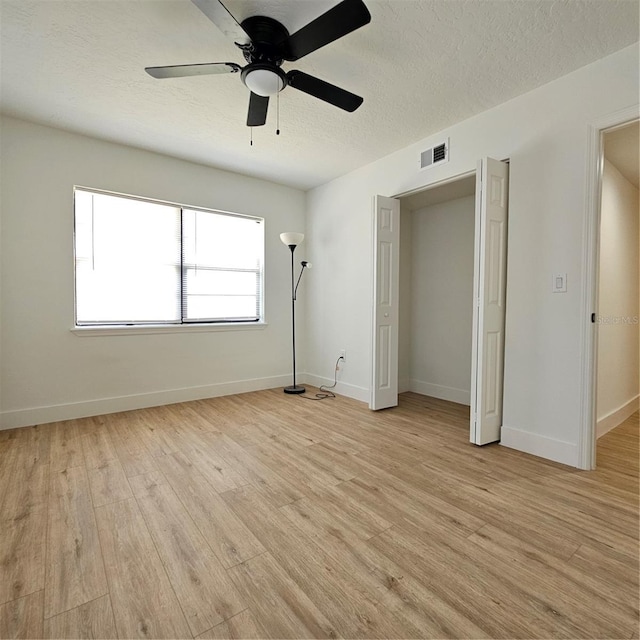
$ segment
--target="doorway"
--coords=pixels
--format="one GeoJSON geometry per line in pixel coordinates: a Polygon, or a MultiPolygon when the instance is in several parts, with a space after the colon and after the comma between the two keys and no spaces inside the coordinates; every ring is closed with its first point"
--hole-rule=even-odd
{"type": "MultiPolygon", "coordinates": [[[[595,390],[595,444],[597,451],[596,464],[600,464],[606,451],[618,448],[619,466],[625,458],[623,448],[617,442],[629,420],[637,425],[640,389],[640,205],[639,197],[640,181],[639,153],[640,126],[637,120],[602,131],[602,162],[598,252],[598,282],[596,324],[597,340],[595,390]]],[[[629,440],[629,433],[625,432],[624,440],[629,440]]]]}
{"type": "Polygon", "coordinates": [[[470,406],[472,352],[475,202],[475,173],[451,183],[400,198],[400,275],[399,352],[398,377],[399,393],[409,391],[470,406]]]}
{"type": "Polygon", "coordinates": [[[502,416],[507,241],[508,163],[486,158],[479,162],[475,176],[471,173],[398,198],[375,197],[374,202],[374,284],[371,410],[397,406],[400,374],[402,387],[413,386],[419,392],[460,402],[468,399],[470,407],[470,441],[479,445],[499,441],[502,416]],[[405,206],[404,218],[414,227],[406,211],[418,211],[415,230],[404,231],[406,251],[401,252],[401,201],[405,206]],[[407,241],[418,246],[418,235],[434,249],[438,245],[445,250],[440,259],[419,250],[406,252],[407,241]],[[407,288],[412,289],[413,276],[405,277],[413,268],[420,272],[414,278],[425,291],[409,291],[411,301],[407,304],[407,288]],[[443,235],[438,241],[433,238],[434,224],[426,209],[439,204],[435,233],[443,235]],[[413,333],[419,336],[419,353],[406,337],[413,333]],[[400,311],[401,271],[406,275],[402,281],[404,314],[400,311]],[[464,301],[464,288],[471,291],[470,300],[464,301]],[[451,261],[447,247],[459,257],[451,261]],[[402,344],[399,339],[401,316],[403,325],[402,344]],[[428,370],[432,380],[420,380],[428,370]],[[456,298],[456,284],[464,283],[456,298]],[[429,319],[419,317],[429,308],[429,319]]]}

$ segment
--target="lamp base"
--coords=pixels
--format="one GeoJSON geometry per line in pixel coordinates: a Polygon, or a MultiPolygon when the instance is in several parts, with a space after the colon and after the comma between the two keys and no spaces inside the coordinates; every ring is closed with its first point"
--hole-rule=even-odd
{"type": "Polygon", "coordinates": [[[284,387],[284,393],[289,394],[300,394],[305,393],[306,390],[305,387],[299,386],[295,385],[297,386],[290,386],[284,387]]]}

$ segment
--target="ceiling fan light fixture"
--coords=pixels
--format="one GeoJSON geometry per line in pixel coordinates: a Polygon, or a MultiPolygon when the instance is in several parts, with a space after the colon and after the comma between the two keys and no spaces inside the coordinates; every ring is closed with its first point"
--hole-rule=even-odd
{"type": "Polygon", "coordinates": [[[248,65],[242,72],[241,76],[244,83],[250,91],[260,96],[267,97],[273,96],[280,92],[286,85],[286,79],[283,72],[278,67],[266,66],[248,65]]]}

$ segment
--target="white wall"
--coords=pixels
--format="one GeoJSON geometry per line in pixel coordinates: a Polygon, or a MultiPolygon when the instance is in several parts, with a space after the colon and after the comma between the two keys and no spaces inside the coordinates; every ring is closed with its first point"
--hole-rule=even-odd
{"type": "MultiPolygon", "coordinates": [[[[1,350],[2,425],[9,427],[286,384],[290,381],[290,254],[278,239],[281,231],[304,231],[304,194],[296,189],[4,117],[1,132],[2,239],[1,264],[2,317],[1,350]],[[73,224],[72,191],[74,184],[265,217],[265,284],[266,326],[263,330],[82,337],[73,334],[73,224]]],[[[304,354],[301,348],[299,369],[304,372],[304,354]]],[[[304,307],[301,303],[299,321],[304,324],[304,307]]],[[[303,259],[303,244],[298,254],[303,259]]]]}
{"type": "Polygon", "coordinates": [[[401,255],[408,251],[410,262],[410,283],[407,292],[401,290],[400,308],[409,315],[408,335],[401,335],[402,355],[409,362],[404,366],[399,366],[400,370],[406,371],[407,381],[403,386],[412,391],[465,404],[470,404],[470,386],[472,335],[473,266],[475,213],[475,198],[470,196],[422,208],[403,218],[410,218],[410,246],[401,246],[401,255]]]}
{"type": "Polygon", "coordinates": [[[640,328],[638,322],[640,311],[639,252],[639,200],[638,189],[625,178],[612,163],[605,159],[602,184],[599,281],[597,395],[598,436],[619,424],[638,408],[640,328]]]}
{"type": "Polygon", "coordinates": [[[372,281],[372,194],[398,195],[475,169],[478,158],[488,155],[498,159],[510,158],[510,209],[503,423],[502,444],[578,466],[580,425],[582,356],[580,334],[589,318],[582,317],[582,284],[583,277],[588,124],[603,116],[638,103],[638,48],[637,44],[348,174],[307,193],[309,259],[319,262],[316,285],[308,295],[308,369],[319,379],[331,379],[333,357],[340,348],[347,348],[349,356],[337,391],[367,400],[370,384],[372,281]],[[427,171],[418,171],[419,153],[445,136],[450,136],[450,162],[427,171]],[[568,273],[568,293],[551,293],[552,273],[568,273]]]}

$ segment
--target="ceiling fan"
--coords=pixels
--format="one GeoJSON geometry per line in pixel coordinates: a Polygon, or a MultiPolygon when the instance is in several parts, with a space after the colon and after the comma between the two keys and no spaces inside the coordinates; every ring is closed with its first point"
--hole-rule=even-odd
{"type": "Polygon", "coordinates": [[[239,73],[242,81],[251,91],[247,121],[248,127],[265,125],[270,96],[276,95],[288,85],[349,112],[355,111],[363,102],[363,98],[318,78],[297,70],[283,71],[281,67],[284,61],[295,61],[369,23],[371,19],[370,13],[362,0],[344,0],[291,35],[279,21],[266,16],[251,16],[239,23],[219,0],[191,0],[197,7],[240,48],[247,63],[244,67],[233,62],[222,62],[154,67],[148,67],[144,70],[154,78],[161,79],[212,74],[239,73]]]}

